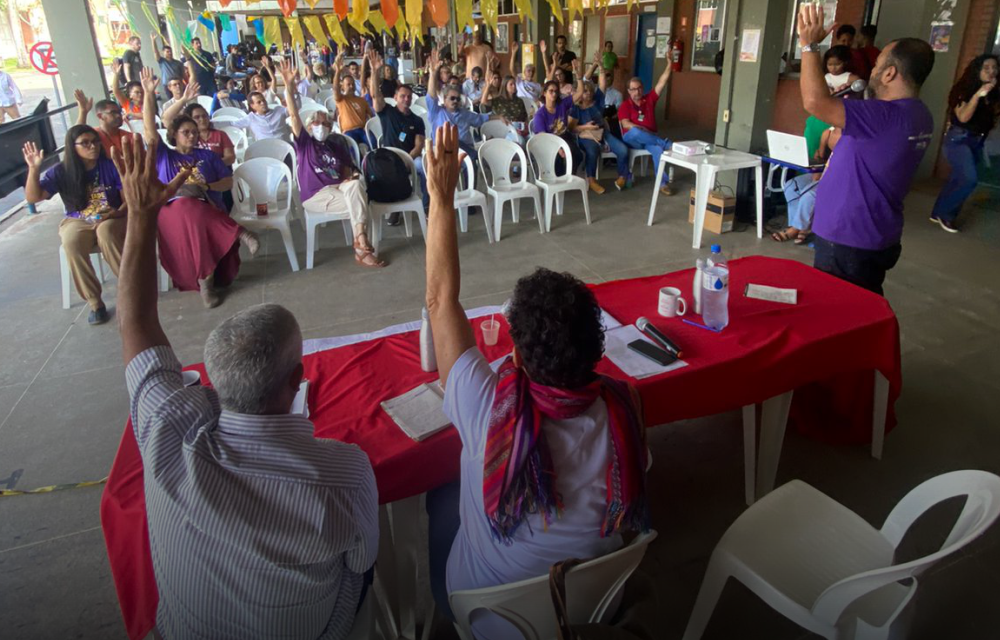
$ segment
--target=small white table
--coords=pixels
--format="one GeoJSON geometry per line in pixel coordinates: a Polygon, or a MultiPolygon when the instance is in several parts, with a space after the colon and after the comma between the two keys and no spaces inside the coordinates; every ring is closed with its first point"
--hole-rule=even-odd
{"type": "Polygon", "coordinates": [[[716,177],[719,172],[749,168],[756,169],[757,236],[762,239],[763,231],[763,171],[761,157],[752,154],[726,149],[710,155],[685,156],[669,151],[663,153],[657,171],[649,213],[648,226],[652,226],[665,165],[669,164],[692,170],[696,175],[696,186],[695,213],[692,248],[700,248],[708,197],[715,184],[716,177]]]}

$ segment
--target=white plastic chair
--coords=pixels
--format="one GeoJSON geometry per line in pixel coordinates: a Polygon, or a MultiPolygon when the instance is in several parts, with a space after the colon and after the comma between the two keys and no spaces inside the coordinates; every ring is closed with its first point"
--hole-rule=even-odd
{"type": "MultiPolygon", "coordinates": [[[[644,149],[639,149],[629,148],[628,157],[629,155],[629,172],[634,175],[634,165],[637,159],[646,158],[652,158],[652,154],[644,149]]],[[[644,176],[648,174],[648,163],[651,161],[644,161],[642,164],[644,176]]]]}
{"type": "Polygon", "coordinates": [[[294,148],[289,142],[276,138],[260,140],[250,143],[245,151],[244,156],[244,161],[248,161],[256,158],[271,158],[279,160],[290,166],[292,173],[296,180],[293,180],[293,184],[297,182],[297,158],[294,148]]]}
{"type": "Polygon", "coordinates": [[[134,134],[144,138],[144,123],[142,119],[132,119],[134,120],[124,121],[120,129],[127,133],[134,134]]]}
{"type": "Polygon", "coordinates": [[[984,471],[968,470],[942,474],[915,487],[895,506],[879,531],[847,508],[802,481],[792,480],[750,506],[729,528],[714,550],[683,639],[696,640],[701,637],[728,577],[733,576],[780,613],[815,634],[835,640],[888,639],[892,630],[903,638],[908,616],[901,616],[917,590],[917,576],[939,560],[955,552],[982,534],[1000,516],[1000,477],[984,471]],[[935,553],[901,564],[894,564],[894,553],[910,526],[930,508],[946,499],[963,496],[968,499],[942,547],[935,553]]]}
{"type": "Polygon", "coordinates": [[[213,120],[217,117],[230,117],[238,119],[244,117],[248,114],[241,109],[236,107],[220,107],[211,114],[213,120]]]}
{"type": "MultiPolygon", "coordinates": [[[[59,252],[59,257],[61,281],[62,305],[65,310],[71,308],[72,300],[71,296],[75,288],[64,247],[60,243],[59,252]]],[[[91,263],[101,283],[105,282],[104,263],[103,257],[98,246],[95,245],[90,254],[91,263]]],[[[171,281],[169,276],[157,260],[158,278],[161,292],[167,292],[171,287],[171,281]]]]}
{"type": "Polygon", "coordinates": [[[383,97],[385,103],[390,106],[392,107],[396,107],[397,105],[396,101],[394,98],[390,97],[383,97]]]}
{"type": "Polygon", "coordinates": [[[233,144],[237,162],[243,162],[246,150],[249,146],[249,140],[246,131],[237,127],[221,125],[215,128],[225,133],[230,139],[233,144]]]}
{"type": "Polygon", "coordinates": [[[320,90],[317,94],[315,100],[318,104],[325,105],[327,100],[328,99],[333,97],[333,88],[320,90]]]}
{"type": "Polygon", "coordinates": [[[532,168],[535,173],[535,183],[542,193],[544,200],[545,222],[546,232],[551,229],[552,210],[554,201],[557,215],[562,215],[564,206],[565,192],[570,191],[580,191],[583,201],[586,221],[589,226],[591,222],[587,181],[580,177],[572,174],[571,150],[567,142],[558,136],[552,134],[544,133],[535,136],[527,142],[527,151],[532,160],[532,168]],[[564,169],[562,175],[556,172],[556,161],[561,150],[564,155],[564,169]]]}
{"type": "Polygon", "coordinates": [[[331,114],[336,114],[336,101],[332,95],[329,97],[324,99],[322,104],[327,110],[331,114]]]}
{"type": "Polygon", "coordinates": [[[312,98],[300,96],[300,110],[313,107],[318,108],[323,108],[322,103],[312,98]]]}
{"type": "Polygon", "coordinates": [[[495,120],[489,120],[482,124],[479,130],[479,133],[483,141],[500,138],[503,139],[513,130],[513,126],[505,124],[502,120],[497,119],[495,120]]]}
{"type": "MultiPolygon", "coordinates": [[[[514,583],[479,589],[451,592],[449,602],[456,621],[455,625],[461,640],[473,640],[470,617],[475,610],[486,609],[504,618],[516,627],[526,640],[548,640],[557,637],[556,619],[549,588],[549,575],[547,574],[514,583]]],[[[611,606],[616,603],[625,584],[641,561],[649,544],[657,537],[655,530],[639,535],[628,545],[617,551],[580,564],[566,572],[566,601],[568,620],[571,624],[597,623],[613,615],[611,606]]]]}
{"type": "MultiPolygon", "coordinates": [[[[331,222],[342,221],[347,246],[353,247],[354,236],[350,221],[350,214],[346,207],[335,211],[319,210],[310,210],[303,205],[303,216],[306,233],[306,269],[311,270],[314,265],[315,252],[318,247],[317,233],[319,227],[331,222]]],[[[357,166],[361,166],[359,148],[355,140],[341,134],[330,134],[338,136],[339,143],[347,145],[357,166]]],[[[371,233],[371,239],[375,255],[378,256],[378,233],[371,233]]]]}
{"type": "MultiPolygon", "coordinates": [[[[303,106],[299,111],[300,120],[304,125],[313,113],[322,112],[329,113],[323,106],[317,105],[315,106],[303,106]]],[[[286,118],[286,122],[291,128],[291,117],[286,118]]]]}
{"type": "Polygon", "coordinates": [[[168,130],[163,128],[159,128],[161,129],[157,129],[159,135],[162,142],[167,145],[167,147],[173,149],[176,147],[167,140],[168,130]]]}
{"type": "Polygon", "coordinates": [[[474,164],[467,154],[463,159],[462,170],[455,194],[454,205],[459,214],[460,229],[463,233],[467,232],[468,226],[469,207],[481,207],[482,216],[486,229],[489,244],[494,242],[491,224],[488,214],[487,199],[485,194],[475,189],[475,173],[474,164]],[[463,189],[463,179],[466,185],[463,189]]]}
{"type": "Polygon", "coordinates": [[[411,104],[410,111],[422,118],[426,118],[428,113],[426,107],[419,104],[411,104]]]}
{"type": "Polygon", "coordinates": [[[210,119],[213,125],[217,127],[220,126],[231,126],[240,119],[246,116],[246,113],[242,116],[236,116],[229,114],[213,114],[210,119]]]}
{"type": "Polygon", "coordinates": [[[379,117],[375,116],[367,121],[365,125],[366,138],[368,139],[370,148],[375,149],[381,146],[384,133],[383,131],[382,124],[379,117]]]}
{"type": "Polygon", "coordinates": [[[504,202],[511,201],[513,221],[518,223],[520,199],[531,198],[534,204],[536,216],[541,234],[545,232],[545,224],[542,213],[538,187],[527,181],[527,160],[524,149],[515,143],[504,139],[495,139],[484,142],[479,151],[480,166],[483,174],[488,196],[493,201],[494,233],[494,240],[500,242],[503,210],[504,202]],[[519,159],[521,170],[514,180],[510,179],[512,162],[519,159]]]}
{"type": "Polygon", "coordinates": [[[207,112],[211,113],[211,109],[213,98],[210,96],[201,95],[196,98],[196,102],[202,106],[207,112]]]}
{"type": "Polygon", "coordinates": [[[385,148],[396,154],[403,161],[410,173],[412,192],[410,197],[401,201],[389,203],[371,201],[369,191],[369,211],[374,225],[373,245],[377,247],[382,237],[382,226],[385,217],[394,212],[399,212],[403,213],[406,236],[412,238],[412,231],[410,215],[416,212],[422,232],[425,237],[427,232],[427,222],[425,210],[423,204],[420,183],[415,164],[410,156],[405,151],[392,147],[385,148]]]}
{"type": "Polygon", "coordinates": [[[299,271],[299,265],[291,233],[290,224],[293,213],[292,192],[292,174],[288,166],[281,160],[268,157],[250,158],[236,168],[233,175],[233,187],[232,191],[234,203],[231,215],[243,226],[255,231],[260,230],[277,229],[281,234],[292,270],[299,271]],[[256,204],[267,203],[268,212],[266,216],[257,216],[256,204]],[[285,197],[279,199],[278,192],[283,182],[286,186],[285,197]]]}
{"type": "Polygon", "coordinates": [[[528,121],[530,122],[538,108],[536,102],[529,98],[521,97],[522,102],[524,103],[527,113],[528,117],[528,121]]]}
{"type": "Polygon", "coordinates": [[[411,110],[418,108],[426,114],[427,110],[426,100],[426,96],[421,96],[414,98],[411,102],[411,110]]]}

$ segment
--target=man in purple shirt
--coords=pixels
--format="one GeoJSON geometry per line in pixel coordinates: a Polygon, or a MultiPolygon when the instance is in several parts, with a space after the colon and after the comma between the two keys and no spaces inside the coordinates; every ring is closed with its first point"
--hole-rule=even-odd
{"type": "Polygon", "coordinates": [[[933,118],[919,96],[920,88],[934,65],[934,55],[930,45],[920,39],[906,38],[893,41],[882,50],[872,74],[865,101],[832,98],[826,86],[818,44],[830,31],[823,26],[823,9],[815,5],[803,5],[798,17],[798,31],[802,52],[801,89],[804,106],[809,113],[832,126],[842,128],[843,135],[818,186],[813,232],[817,235],[814,267],[882,295],[885,273],[895,265],[901,252],[900,242],[903,224],[903,202],[933,134],[933,118]]]}

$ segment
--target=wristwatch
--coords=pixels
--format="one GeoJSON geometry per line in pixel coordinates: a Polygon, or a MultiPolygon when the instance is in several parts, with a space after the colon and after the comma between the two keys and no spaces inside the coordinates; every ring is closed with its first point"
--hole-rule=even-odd
{"type": "Polygon", "coordinates": [[[801,47],[801,52],[805,53],[809,53],[813,52],[820,53],[820,43],[810,43],[801,47]]]}

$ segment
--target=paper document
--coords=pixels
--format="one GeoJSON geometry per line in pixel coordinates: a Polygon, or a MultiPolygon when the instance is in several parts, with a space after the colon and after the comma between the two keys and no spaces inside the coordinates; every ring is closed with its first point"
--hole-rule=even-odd
{"type": "Polygon", "coordinates": [[[452,423],[443,412],[443,402],[444,392],[438,380],[422,384],[402,395],[382,402],[381,406],[407,436],[419,442],[448,426],[452,423]]]}
{"type": "Polygon", "coordinates": [[[626,374],[637,379],[641,379],[678,369],[688,365],[684,360],[678,360],[666,366],[662,366],[644,356],[629,349],[626,345],[636,340],[643,340],[652,343],[633,325],[624,325],[605,333],[605,355],[626,374]]]}
{"type": "Polygon", "coordinates": [[[305,418],[309,418],[308,396],[309,380],[303,380],[294,399],[290,412],[290,414],[296,415],[300,415],[305,418]]]}

